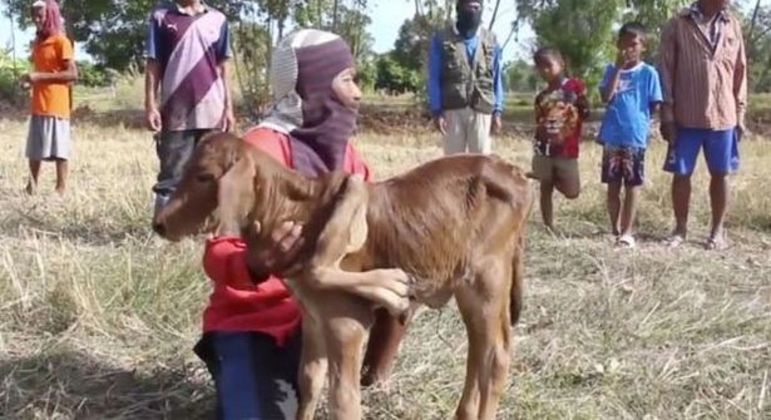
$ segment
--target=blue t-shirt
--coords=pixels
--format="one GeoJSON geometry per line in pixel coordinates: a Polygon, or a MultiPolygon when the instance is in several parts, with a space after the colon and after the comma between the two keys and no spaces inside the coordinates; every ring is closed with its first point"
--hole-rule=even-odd
{"type": "MultiPolygon", "coordinates": [[[[647,147],[651,115],[651,105],[662,102],[662,91],[658,73],[654,67],[643,62],[631,69],[621,70],[618,88],[615,94],[607,106],[605,115],[599,133],[599,141],[608,145],[643,148],[647,147]]],[[[604,89],[611,81],[615,66],[611,64],[607,67],[599,89],[604,89]]]]}

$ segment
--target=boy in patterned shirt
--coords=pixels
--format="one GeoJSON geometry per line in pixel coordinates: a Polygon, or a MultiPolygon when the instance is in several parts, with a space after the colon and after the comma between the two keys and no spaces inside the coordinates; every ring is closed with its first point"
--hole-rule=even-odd
{"type": "Polygon", "coordinates": [[[552,197],[555,189],[569,199],[576,199],[580,193],[580,180],[577,160],[579,152],[579,145],[583,123],[589,116],[589,106],[586,96],[585,84],[581,80],[565,76],[564,71],[565,65],[562,56],[558,50],[549,47],[539,49],[533,57],[538,73],[548,85],[535,99],[536,128],[532,166],[532,175],[540,181],[540,206],[544,224],[548,229],[553,230],[553,210],[552,197]]]}

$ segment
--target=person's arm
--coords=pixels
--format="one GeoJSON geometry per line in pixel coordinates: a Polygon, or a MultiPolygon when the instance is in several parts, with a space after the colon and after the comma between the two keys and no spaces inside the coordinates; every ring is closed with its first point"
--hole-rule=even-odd
{"type": "Polygon", "coordinates": [[[496,42],[495,46],[493,60],[493,72],[494,103],[492,121],[492,131],[495,133],[499,133],[502,127],[502,121],[501,119],[504,108],[504,96],[502,68],[501,58],[502,50],[496,42]]]}
{"type": "Polygon", "coordinates": [[[663,95],[659,75],[655,68],[650,68],[649,85],[648,93],[649,95],[650,108],[651,116],[655,114],[663,100],[663,95]]]}
{"type": "Polygon", "coordinates": [[[578,108],[579,117],[582,121],[586,121],[589,117],[591,113],[590,104],[587,95],[586,88],[585,84],[581,81],[577,80],[576,89],[576,93],[577,97],[576,104],[577,110],[578,108]]]}
{"type": "Polygon", "coordinates": [[[149,129],[156,131],[160,131],[162,127],[161,116],[158,108],[157,93],[158,94],[161,75],[160,64],[154,59],[148,58],[145,67],[145,103],[146,121],[149,129]]]}
{"type": "Polygon", "coordinates": [[[251,287],[255,284],[261,283],[268,279],[270,275],[263,277],[258,277],[251,274],[247,265],[246,258],[246,246],[241,239],[234,237],[224,237],[224,236],[207,240],[203,258],[203,267],[207,277],[215,283],[233,287],[251,287]]]}
{"type": "Polygon", "coordinates": [[[621,70],[617,67],[613,67],[608,75],[608,79],[606,84],[601,88],[601,98],[603,103],[607,104],[611,102],[617,91],[619,85],[621,70]]]}
{"type": "Polygon", "coordinates": [[[442,89],[441,85],[442,71],[442,47],[439,35],[435,35],[431,41],[428,66],[428,84],[427,88],[428,92],[429,107],[433,116],[438,116],[442,114],[442,89]]]}
{"type": "Polygon", "coordinates": [[[673,20],[667,24],[662,32],[659,54],[659,74],[662,90],[662,96],[663,100],[660,108],[661,130],[662,137],[667,141],[674,141],[675,133],[675,122],[674,111],[675,101],[673,85],[676,72],[676,57],[677,53],[676,32],[677,21],[673,20]]]}
{"type": "Polygon", "coordinates": [[[618,59],[616,64],[607,68],[602,82],[600,88],[601,98],[604,104],[608,104],[611,102],[617,92],[620,81],[620,77],[623,63],[621,66],[618,59]]]}
{"type": "Polygon", "coordinates": [[[216,47],[219,74],[223,82],[225,94],[225,109],[223,119],[223,131],[232,131],[235,127],[235,119],[232,95],[230,86],[229,67],[229,61],[231,54],[229,45],[230,35],[228,24],[224,23],[221,31],[221,35],[216,47]]]}
{"type": "Polygon", "coordinates": [[[540,105],[540,100],[542,93],[542,92],[537,94],[533,102],[533,106],[534,112],[533,114],[536,125],[540,122],[542,115],[542,108],[540,105]]]}
{"type": "Polygon", "coordinates": [[[347,159],[349,159],[350,165],[350,170],[351,174],[357,174],[363,176],[365,182],[374,182],[374,174],[369,166],[363,159],[359,153],[355,148],[351,142],[349,144],[347,151],[348,154],[347,159]]]}
{"type": "Polygon", "coordinates": [[[157,95],[159,91],[161,76],[161,69],[158,60],[157,46],[159,42],[158,38],[159,34],[156,21],[151,14],[148,23],[148,31],[146,41],[146,50],[145,55],[146,59],[145,70],[145,95],[144,104],[146,115],[146,123],[149,129],[156,132],[162,130],[162,121],[158,106],[157,95]]]}
{"type": "Polygon", "coordinates": [[[747,86],[747,62],[744,39],[739,31],[739,38],[740,42],[739,49],[736,59],[736,63],[734,71],[734,83],[733,83],[737,114],[737,126],[740,131],[745,131],[745,119],[747,104],[748,87],[747,86]]]}
{"type": "Polygon", "coordinates": [[[50,72],[36,71],[31,72],[22,77],[22,81],[33,84],[44,83],[70,83],[75,82],[78,78],[78,73],[77,66],[74,59],[74,53],[71,42],[67,39],[63,37],[59,37],[56,45],[57,53],[62,64],[61,66],[62,70],[50,72]]]}
{"type": "Polygon", "coordinates": [[[434,124],[439,131],[444,135],[446,134],[446,124],[443,113],[442,96],[442,69],[443,65],[442,60],[442,47],[439,35],[435,35],[432,39],[429,52],[428,73],[427,89],[428,93],[429,108],[434,120],[434,124]]]}
{"type": "Polygon", "coordinates": [[[78,70],[75,61],[70,59],[71,60],[64,60],[65,70],[56,72],[32,72],[27,75],[28,81],[33,84],[40,83],[68,83],[75,82],[78,78],[78,70]]]}
{"type": "Polygon", "coordinates": [[[493,111],[494,114],[502,115],[504,108],[504,96],[502,64],[501,60],[502,50],[500,46],[496,44],[494,52],[493,63],[494,69],[493,73],[494,81],[494,89],[495,101],[493,111]]]}

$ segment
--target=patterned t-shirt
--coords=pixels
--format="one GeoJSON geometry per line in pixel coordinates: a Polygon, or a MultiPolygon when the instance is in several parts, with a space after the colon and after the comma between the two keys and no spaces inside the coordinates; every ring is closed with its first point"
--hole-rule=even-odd
{"type": "Polygon", "coordinates": [[[172,2],[154,9],[150,17],[146,57],[157,60],[161,68],[161,113],[164,131],[179,131],[193,129],[213,129],[221,126],[225,108],[226,97],[225,86],[218,70],[219,64],[230,57],[229,42],[229,31],[226,18],[222,13],[206,5],[203,12],[193,15],[185,13],[183,9],[172,2]]]}
{"type": "Polygon", "coordinates": [[[565,78],[558,89],[550,90],[548,88],[537,95],[535,102],[536,128],[534,151],[536,155],[552,157],[577,158],[579,153],[579,145],[583,121],[588,117],[589,111],[585,85],[582,81],[572,78],[565,78]]]}

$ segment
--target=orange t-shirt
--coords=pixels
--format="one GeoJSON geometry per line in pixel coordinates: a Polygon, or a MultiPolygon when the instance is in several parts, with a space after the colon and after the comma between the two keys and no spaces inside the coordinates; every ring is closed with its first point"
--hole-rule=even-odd
{"type": "MultiPolygon", "coordinates": [[[[32,91],[31,111],[33,115],[50,116],[66,119],[70,118],[71,111],[70,90],[69,83],[38,82],[34,84],[32,91]]],[[[64,34],[58,34],[47,38],[34,46],[32,57],[34,65],[34,71],[50,73],[64,71],[67,67],[66,62],[73,59],[73,48],[69,39],[64,34]]]]}

